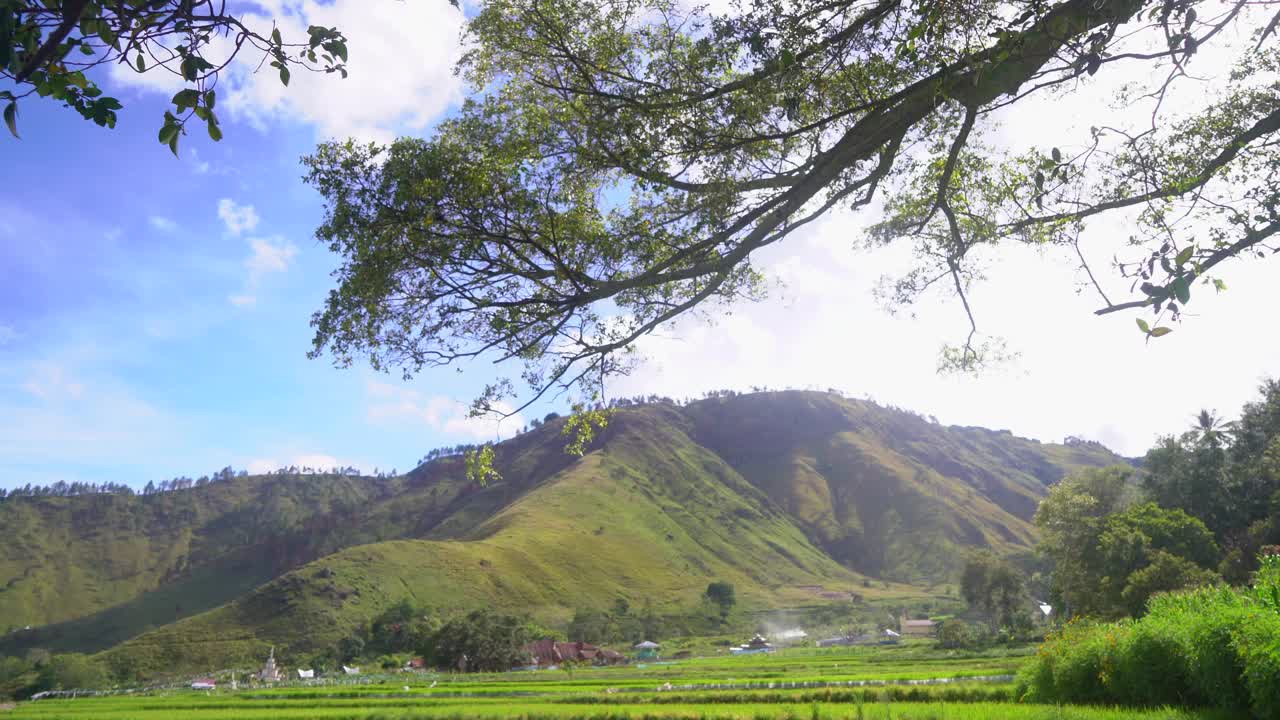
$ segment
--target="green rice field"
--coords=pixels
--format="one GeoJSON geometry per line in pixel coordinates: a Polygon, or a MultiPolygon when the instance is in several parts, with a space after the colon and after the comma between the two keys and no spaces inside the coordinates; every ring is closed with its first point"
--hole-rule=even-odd
{"type": "Polygon", "coordinates": [[[943,652],[924,645],[893,647],[786,650],[767,655],[717,657],[619,667],[475,675],[410,673],[318,684],[230,690],[223,681],[217,691],[170,690],[91,697],[47,699],[22,703],[0,713],[0,718],[191,720],[234,718],[434,718],[461,720],[468,718],[586,719],[729,718],[807,720],[853,718],[915,720],[1158,720],[1224,720],[1230,716],[1208,711],[1027,705],[1016,702],[1010,677],[1022,665],[1030,649],[979,653],[943,652]]]}

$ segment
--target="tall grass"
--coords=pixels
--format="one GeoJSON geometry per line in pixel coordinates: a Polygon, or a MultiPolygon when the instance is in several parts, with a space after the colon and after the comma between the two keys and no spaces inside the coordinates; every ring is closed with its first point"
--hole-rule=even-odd
{"type": "Polygon", "coordinates": [[[1019,674],[1016,691],[1021,699],[1032,702],[1104,703],[1137,706],[1169,705],[1215,707],[1238,712],[1250,711],[1256,718],[1280,718],[1280,557],[1265,558],[1253,589],[1213,587],[1160,596],[1150,602],[1147,615],[1137,620],[1102,624],[1074,622],[1048,638],[1035,657],[1019,674]]]}

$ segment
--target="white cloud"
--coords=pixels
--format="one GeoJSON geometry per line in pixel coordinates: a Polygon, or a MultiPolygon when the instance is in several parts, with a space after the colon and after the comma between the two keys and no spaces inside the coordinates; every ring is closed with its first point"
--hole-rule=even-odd
{"type": "Polygon", "coordinates": [[[230,232],[235,235],[239,235],[246,231],[253,231],[259,223],[260,219],[253,205],[237,205],[231,198],[221,198],[218,204],[218,215],[230,232]]]}
{"type": "Polygon", "coordinates": [[[78,400],[83,396],[84,385],[70,376],[62,365],[54,363],[43,363],[34,367],[31,374],[22,387],[26,392],[42,400],[55,401],[70,399],[78,400]]]}
{"type": "MultiPolygon", "coordinates": [[[[421,130],[460,98],[461,81],[452,71],[461,49],[462,12],[443,0],[415,0],[411,2],[337,0],[333,2],[264,0],[257,3],[264,14],[246,13],[240,19],[263,35],[270,35],[273,19],[286,41],[305,41],[309,24],[338,28],[346,36],[349,49],[348,76],[293,70],[288,88],[281,84],[276,70],[261,63],[262,55],[247,48],[219,79],[219,108],[261,127],[274,122],[303,122],[314,126],[319,136],[387,140],[403,130],[421,130]]],[[[140,74],[118,64],[111,69],[114,81],[149,91],[172,95],[180,86],[172,74],[159,70],[140,74]]],[[[221,38],[210,54],[225,57],[231,40],[221,38]]]]}
{"type": "Polygon", "coordinates": [[[245,263],[250,272],[251,279],[255,280],[268,273],[287,271],[298,251],[297,247],[277,236],[269,239],[259,238],[250,238],[252,253],[245,263]]]}
{"type": "MultiPolygon", "coordinates": [[[[468,404],[443,396],[424,397],[417,390],[371,379],[366,386],[368,400],[367,417],[371,422],[388,424],[409,422],[425,425],[446,435],[480,441],[495,440],[505,432],[509,437],[516,429],[525,426],[525,419],[518,413],[504,419],[496,415],[468,417],[468,404]]],[[[510,413],[515,408],[500,402],[497,407],[501,412],[510,413]]]]}
{"type": "Polygon", "coordinates": [[[243,262],[247,272],[242,291],[228,296],[228,300],[237,307],[251,307],[256,304],[258,291],[266,275],[274,273],[284,273],[289,269],[298,253],[298,247],[280,237],[276,236],[271,238],[248,238],[252,254],[243,262]]]}
{"type": "Polygon", "coordinates": [[[173,232],[177,230],[178,226],[176,222],[166,217],[158,215],[153,215],[148,218],[149,224],[154,228],[163,232],[173,232]]]}
{"type": "MultiPolygon", "coordinates": [[[[1069,258],[1026,248],[1005,248],[970,295],[981,331],[1006,338],[1021,356],[1008,366],[979,376],[939,376],[934,367],[941,342],[963,340],[967,324],[958,302],[936,298],[915,309],[919,317],[887,315],[874,304],[872,290],[880,275],[904,264],[907,248],[857,252],[849,244],[861,232],[861,220],[841,211],[752,258],[755,265],[787,284],[785,290],[761,303],[739,305],[712,325],[690,318],[641,341],[640,350],[647,360],[634,373],[611,384],[609,395],[661,393],[675,397],[696,397],[709,388],[835,388],[940,417],[943,422],[982,425],[1055,442],[1071,434],[1099,440],[1123,454],[1141,455],[1158,435],[1185,430],[1194,412],[1204,406],[1232,415],[1255,394],[1258,380],[1280,368],[1280,336],[1250,327],[1251,308],[1264,307],[1278,261],[1247,261],[1226,271],[1230,292],[1215,296],[1210,289],[1197,289],[1198,316],[1185,320],[1171,335],[1146,345],[1129,314],[1095,317],[1096,296],[1076,293],[1080,283],[1069,258]]],[[[1107,227],[1087,237],[1105,248],[1107,227]]]]}
{"type": "Polygon", "coordinates": [[[200,175],[208,174],[211,168],[210,162],[201,160],[197,148],[192,147],[189,152],[189,157],[192,163],[192,170],[195,174],[200,175]]]}
{"type": "Polygon", "coordinates": [[[361,467],[358,465],[338,458],[332,455],[320,453],[300,453],[289,455],[282,455],[288,459],[280,461],[272,457],[259,457],[249,460],[246,464],[246,470],[251,474],[263,474],[272,472],[283,467],[295,466],[299,468],[311,468],[317,470],[328,470],[335,467],[361,467]]]}
{"type": "Polygon", "coordinates": [[[252,475],[266,474],[280,468],[283,464],[272,458],[254,458],[247,462],[246,467],[247,472],[252,475]]]}
{"type": "Polygon", "coordinates": [[[61,353],[55,357],[0,370],[0,464],[5,470],[5,484],[77,479],[76,467],[89,471],[87,480],[100,480],[94,469],[108,465],[128,467],[167,457],[167,448],[174,447],[182,419],[167,415],[118,379],[97,370],[98,349],[61,353]],[[48,468],[62,468],[53,474],[48,468]]]}

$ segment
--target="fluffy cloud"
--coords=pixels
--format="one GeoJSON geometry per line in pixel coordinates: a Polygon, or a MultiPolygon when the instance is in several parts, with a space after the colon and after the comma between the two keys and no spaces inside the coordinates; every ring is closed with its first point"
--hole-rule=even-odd
{"type": "Polygon", "coordinates": [[[176,222],[169,218],[157,215],[151,215],[148,219],[149,224],[154,228],[163,232],[173,232],[177,230],[178,226],[176,222]]]}
{"type": "Polygon", "coordinates": [[[231,198],[221,198],[218,204],[218,215],[225,225],[228,231],[235,235],[239,235],[246,231],[253,231],[259,223],[260,219],[253,205],[237,205],[231,198]]]}
{"type": "Polygon", "coordinates": [[[238,307],[250,307],[256,304],[258,292],[265,276],[269,274],[287,272],[298,252],[297,246],[278,236],[270,238],[248,238],[251,252],[244,262],[247,273],[242,292],[228,296],[229,301],[238,307]]]}
{"type": "MultiPolygon", "coordinates": [[[[1252,261],[1231,268],[1227,277],[1231,290],[1218,296],[1201,289],[1197,313],[1160,341],[1144,343],[1130,314],[1096,317],[1097,296],[1077,293],[1081,282],[1069,257],[1025,248],[1006,248],[988,261],[987,277],[970,292],[980,330],[1007,339],[1019,358],[978,376],[942,376],[934,370],[940,343],[963,340],[968,324],[956,301],[937,297],[910,312],[891,316],[875,305],[872,292],[881,274],[905,265],[906,247],[867,252],[850,247],[862,228],[860,219],[838,212],[806,231],[753,257],[753,263],[784,285],[764,303],[736,305],[732,314],[713,313],[715,324],[688,318],[639,343],[646,362],[631,375],[613,383],[609,395],[661,393],[677,397],[696,397],[709,388],[835,388],[939,417],[943,422],[982,425],[1055,442],[1070,434],[1100,440],[1122,454],[1142,455],[1157,435],[1182,431],[1201,406],[1232,415],[1255,394],[1259,380],[1280,366],[1280,335],[1250,330],[1251,308],[1264,307],[1278,260],[1252,261]]],[[[1099,225],[1087,250],[1105,247],[1111,229],[1099,225]]]]}
{"type": "Polygon", "coordinates": [[[245,465],[247,471],[251,474],[264,474],[272,472],[283,467],[295,466],[299,468],[309,467],[318,470],[326,470],[336,467],[355,467],[362,472],[368,472],[368,468],[364,467],[359,464],[340,459],[332,455],[317,453],[299,453],[290,455],[282,455],[286,460],[281,461],[271,457],[260,457],[249,460],[245,465]]]}
{"type": "MultiPolygon", "coordinates": [[[[476,441],[488,441],[513,434],[514,430],[525,425],[525,419],[518,413],[504,419],[492,414],[476,418],[468,417],[468,407],[465,403],[442,396],[425,397],[416,390],[372,379],[366,386],[368,400],[367,417],[373,423],[416,423],[425,425],[446,435],[476,441]]],[[[509,414],[514,408],[505,404],[499,404],[498,409],[509,414]]]]}
{"type": "MultiPolygon", "coordinates": [[[[338,28],[347,36],[349,50],[348,77],[299,71],[293,72],[288,88],[282,85],[274,68],[260,67],[261,54],[246,49],[220,78],[218,107],[260,126],[280,121],[303,122],[312,125],[321,137],[349,137],[385,140],[404,130],[421,130],[460,98],[461,81],[451,70],[461,51],[462,12],[444,0],[416,0],[409,2],[354,0],[317,1],[258,0],[261,13],[244,13],[245,24],[268,36],[275,21],[286,41],[306,40],[309,24],[338,28]]],[[[121,64],[111,68],[115,82],[170,95],[178,88],[173,74],[156,71],[139,74],[121,64]]],[[[226,38],[210,53],[223,58],[230,48],[226,38]]]]}

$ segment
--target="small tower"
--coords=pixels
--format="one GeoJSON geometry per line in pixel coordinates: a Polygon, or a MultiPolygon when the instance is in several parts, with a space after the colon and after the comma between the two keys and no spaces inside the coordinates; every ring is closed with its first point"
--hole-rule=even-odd
{"type": "Polygon", "coordinates": [[[280,681],[280,673],[278,668],[274,659],[274,647],[272,646],[268,658],[259,674],[259,679],[263,682],[275,683],[280,681]]]}

